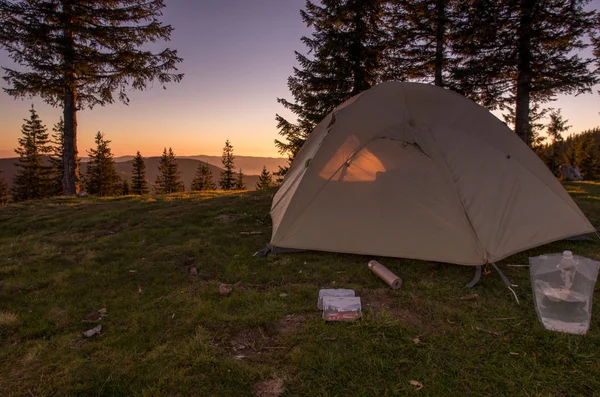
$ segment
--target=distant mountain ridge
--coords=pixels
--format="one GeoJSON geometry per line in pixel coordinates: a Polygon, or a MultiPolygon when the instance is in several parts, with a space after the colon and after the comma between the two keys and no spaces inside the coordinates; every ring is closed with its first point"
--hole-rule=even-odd
{"type": "MultiPolygon", "coordinates": [[[[269,172],[276,172],[279,170],[279,166],[283,167],[288,164],[287,158],[265,157],[243,156],[233,155],[235,156],[234,165],[235,163],[236,170],[242,169],[243,173],[249,175],[255,174],[257,175],[261,173],[263,166],[266,166],[269,172]]],[[[197,155],[191,156],[177,156],[177,160],[184,159],[189,159],[198,160],[220,168],[222,165],[221,160],[221,156],[197,155]]],[[[131,161],[134,156],[130,155],[115,157],[115,163],[121,163],[131,161]]],[[[86,156],[80,159],[83,163],[89,160],[86,156]]]]}
{"type": "MultiPolygon", "coordinates": [[[[186,190],[190,190],[191,183],[198,167],[201,161],[193,158],[177,158],[179,172],[184,183],[186,190]]],[[[0,168],[3,172],[0,176],[5,179],[10,188],[12,181],[17,171],[15,164],[19,158],[4,158],[0,160],[0,168]]],[[[146,172],[146,178],[150,185],[153,185],[158,174],[158,166],[160,158],[159,156],[145,158],[146,172]]],[[[118,174],[123,178],[131,179],[132,163],[131,156],[124,156],[119,158],[124,161],[118,161],[115,158],[115,167],[118,174]],[[125,158],[130,157],[129,161],[125,158]]],[[[248,190],[255,190],[259,175],[247,173],[243,168],[244,176],[244,182],[248,190]]],[[[209,167],[213,175],[213,180],[218,187],[219,180],[222,169],[207,162],[205,162],[209,167]]],[[[87,170],[87,162],[82,160],[80,172],[83,176],[87,170]]]]}

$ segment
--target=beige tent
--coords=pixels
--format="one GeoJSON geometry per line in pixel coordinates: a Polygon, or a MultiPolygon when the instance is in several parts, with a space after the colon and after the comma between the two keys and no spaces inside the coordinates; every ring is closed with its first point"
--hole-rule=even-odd
{"type": "Polygon", "coordinates": [[[594,228],[550,171],[510,128],[481,106],[451,91],[427,84],[389,82],[378,85],[350,99],[327,116],[315,129],[296,157],[272,203],[271,214],[273,225],[271,247],[339,252],[408,258],[475,266],[497,261],[517,252],[567,237],[594,232],[594,228]]]}

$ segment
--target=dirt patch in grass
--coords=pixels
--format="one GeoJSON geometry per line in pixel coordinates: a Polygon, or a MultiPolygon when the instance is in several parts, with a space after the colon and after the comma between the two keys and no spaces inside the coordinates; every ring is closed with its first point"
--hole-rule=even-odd
{"type": "Polygon", "coordinates": [[[260,327],[241,331],[234,335],[230,338],[226,339],[221,343],[221,347],[225,348],[230,355],[237,359],[250,358],[269,350],[271,339],[260,327]]]}
{"type": "Polygon", "coordinates": [[[276,397],[281,396],[284,392],[284,380],[280,378],[276,379],[266,380],[256,384],[253,391],[253,397],[276,397]]]}
{"type": "Polygon", "coordinates": [[[392,314],[396,318],[400,321],[408,325],[418,327],[424,327],[424,322],[422,316],[415,311],[408,308],[400,308],[396,302],[397,298],[392,290],[381,288],[380,289],[366,290],[360,291],[361,301],[363,310],[369,309],[376,313],[385,310],[392,314]]]}
{"type": "Polygon", "coordinates": [[[59,307],[54,307],[48,311],[47,317],[54,323],[57,328],[62,329],[68,327],[69,323],[68,314],[67,310],[59,307]]]}
{"type": "Polygon", "coordinates": [[[308,315],[302,314],[290,314],[280,319],[276,327],[276,331],[278,335],[287,336],[295,333],[299,331],[303,328],[305,323],[308,318],[308,315]]]}

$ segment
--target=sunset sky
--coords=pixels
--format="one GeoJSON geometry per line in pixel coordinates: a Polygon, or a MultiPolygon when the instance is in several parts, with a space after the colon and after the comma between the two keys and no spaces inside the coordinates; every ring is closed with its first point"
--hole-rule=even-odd
{"type": "MultiPolygon", "coordinates": [[[[273,143],[277,135],[275,113],[291,117],[276,101],[277,97],[291,98],[286,81],[295,63],[294,51],[306,52],[299,38],[310,33],[302,23],[299,11],[305,4],[305,0],[167,0],[163,20],[175,28],[168,46],[176,49],[184,60],[179,69],[186,75],[181,83],[168,85],[166,91],[157,86],[144,92],[132,91],[130,105],[115,104],[78,112],[79,138],[78,148],[81,156],[92,146],[94,134],[100,129],[112,143],[113,152],[116,156],[134,154],[139,149],[144,156],[160,155],[164,146],[171,146],[177,155],[219,155],[226,139],[231,139],[236,154],[241,155],[279,157],[273,143]]],[[[44,104],[38,99],[15,100],[2,92],[0,96],[0,157],[13,157],[23,119],[29,116],[28,109],[33,103],[49,130],[60,117],[61,110],[44,104]]],[[[597,87],[593,94],[576,97],[561,97],[550,106],[559,108],[572,126],[570,132],[577,132],[600,125],[600,98],[597,87]]],[[[6,53],[0,50],[0,66],[13,66],[6,53]]]]}

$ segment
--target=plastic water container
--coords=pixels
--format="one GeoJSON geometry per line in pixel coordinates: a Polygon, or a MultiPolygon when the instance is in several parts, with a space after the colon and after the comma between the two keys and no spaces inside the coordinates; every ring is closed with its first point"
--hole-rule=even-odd
{"type": "Polygon", "coordinates": [[[530,271],[533,289],[534,300],[538,317],[546,329],[575,334],[584,334],[588,331],[591,318],[593,293],[600,263],[588,258],[573,255],[571,251],[565,251],[561,254],[550,254],[530,258],[530,271]]]}

